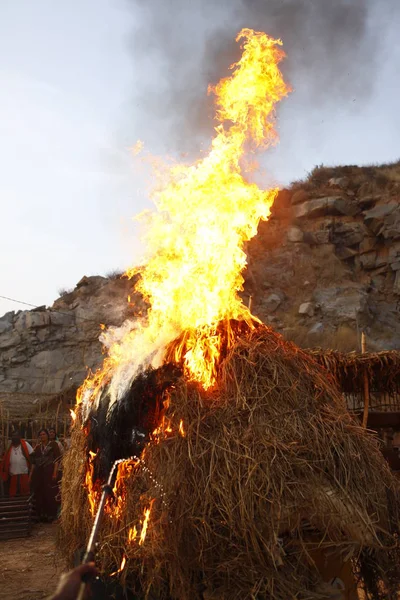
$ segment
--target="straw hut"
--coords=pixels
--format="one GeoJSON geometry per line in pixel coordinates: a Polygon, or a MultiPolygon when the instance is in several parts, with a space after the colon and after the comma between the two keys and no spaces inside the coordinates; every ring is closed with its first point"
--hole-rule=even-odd
{"type": "MultiPolygon", "coordinates": [[[[380,452],[377,441],[351,416],[333,377],[319,363],[322,358],[303,351],[263,325],[239,335],[235,345],[221,360],[217,385],[208,391],[178,375],[164,387],[158,379],[157,407],[163,398],[163,411],[157,412],[160,425],[137,460],[128,460],[121,465],[115,485],[115,501],[106,508],[97,559],[103,573],[144,598],[187,600],[256,598],[262,600],[357,598],[357,585],[363,587],[367,598],[387,598],[400,590],[399,555],[400,487],[380,452]]],[[[98,412],[81,424],[79,411],[71,448],[65,459],[60,547],[72,562],[77,549],[84,547],[93,520],[88,499],[88,489],[93,502],[101,482],[95,476],[101,453],[96,428],[103,418],[98,412]]],[[[134,393],[135,381],[117,411],[130,406],[135,413],[140,397],[134,393]]],[[[108,418],[108,423],[119,423],[122,438],[125,419],[108,418]]],[[[110,430],[107,440],[115,439],[115,431],[110,430]]],[[[141,380],[140,395],[146,387],[141,380]]],[[[155,381],[153,371],[148,380],[155,381]]]]}

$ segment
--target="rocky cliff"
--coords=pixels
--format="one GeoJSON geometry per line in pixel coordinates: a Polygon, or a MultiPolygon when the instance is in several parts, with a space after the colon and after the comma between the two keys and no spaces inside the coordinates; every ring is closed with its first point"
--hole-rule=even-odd
{"type": "MultiPolygon", "coordinates": [[[[258,235],[247,245],[248,265],[243,298],[246,303],[251,296],[252,311],[288,338],[305,347],[319,346],[347,351],[358,349],[361,330],[367,334],[368,350],[400,348],[400,163],[378,167],[361,167],[316,168],[305,182],[297,183],[279,193],[268,221],[260,223],[258,235]]],[[[40,406],[60,400],[71,401],[88,368],[95,369],[101,363],[100,324],[118,325],[144,307],[137,295],[128,304],[127,296],[132,293],[132,283],[124,279],[109,279],[101,277],[84,277],[72,292],[61,297],[48,309],[41,307],[32,311],[11,312],[0,318],[0,399],[16,418],[31,414],[40,406]]]]}
{"type": "Polygon", "coordinates": [[[361,167],[315,168],[306,182],[295,184],[289,189],[281,191],[273,207],[270,220],[260,224],[258,235],[248,246],[249,266],[246,276],[246,291],[253,296],[253,312],[301,346],[314,346],[331,347],[347,351],[358,349],[361,329],[366,332],[369,350],[400,348],[400,163],[378,167],[361,167]]]}
{"type": "Polygon", "coordinates": [[[77,387],[81,384],[89,368],[94,370],[101,364],[102,358],[100,339],[101,325],[119,325],[128,317],[134,315],[141,305],[140,298],[135,297],[135,305],[128,303],[127,298],[132,292],[132,283],[125,279],[109,279],[102,277],[83,277],[72,292],[64,294],[50,308],[42,307],[29,311],[9,312],[0,318],[0,400],[4,408],[10,411],[11,417],[29,416],[40,410],[45,412],[50,404],[50,411],[61,399],[65,407],[73,401],[77,387]]]}

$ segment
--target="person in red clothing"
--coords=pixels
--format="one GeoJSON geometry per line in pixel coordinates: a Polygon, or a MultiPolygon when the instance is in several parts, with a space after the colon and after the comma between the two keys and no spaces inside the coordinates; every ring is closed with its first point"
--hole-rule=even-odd
{"type": "Polygon", "coordinates": [[[18,431],[12,434],[11,445],[5,454],[2,464],[2,477],[3,481],[8,482],[9,488],[9,496],[13,497],[17,495],[29,495],[30,491],[29,478],[29,473],[31,466],[30,455],[34,452],[29,443],[22,439],[18,431]]]}

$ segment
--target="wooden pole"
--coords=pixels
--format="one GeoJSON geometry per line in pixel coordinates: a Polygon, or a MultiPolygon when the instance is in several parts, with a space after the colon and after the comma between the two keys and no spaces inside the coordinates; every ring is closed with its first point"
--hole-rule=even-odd
{"type": "Polygon", "coordinates": [[[4,404],[0,403],[0,411],[1,431],[1,451],[4,452],[5,452],[6,448],[5,450],[4,430],[4,422],[3,405],[4,404]]]}
{"type": "Polygon", "coordinates": [[[45,429],[49,428],[48,427],[48,416],[49,404],[49,400],[47,400],[46,409],[44,424],[45,429]]]}
{"type": "Polygon", "coordinates": [[[253,296],[251,295],[249,295],[248,305],[248,309],[251,314],[252,306],[252,302],[253,296]]]}
{"type": "Polygon", "coordinates": [[[9,431],[9,410],[7,410],[6,413],[7,413],[6,430],[6,444],[8,447],[9,431]]]}
{"type": "Polygon", "coordinates": [[[58,421],[60,408],[62,401],[60,400],[57,407],[55,422],[56,433],[58,436],[58,421]]]}
{"type": "MultiPolygon", "coordinates": [[[[367,426],[368,417],[369,409],[369,383],[367,370],[364,365],[363,381],[364,387],[363,385],[364,397],[364,409],[363,414],[362,425],[365,429],[367,426]]],[[[362,332],[361,337],[361,350],[364,355],[366,352],[366,337],[364,332],[362,332]]]]}

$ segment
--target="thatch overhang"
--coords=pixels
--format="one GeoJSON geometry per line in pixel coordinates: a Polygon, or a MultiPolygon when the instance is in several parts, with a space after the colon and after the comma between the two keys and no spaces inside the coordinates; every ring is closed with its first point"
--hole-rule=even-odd
{"type": "Polygon", "coordinates": [[[308,351],[315,359],[322,366],[333,376],[342,392],[345,396],[350,410],[361,410],[364,404],[365,392],[365,373],[367,376],[371,410],[400,411],[400,351],[395,350],[372,353],[360,353],[356,352],[346,353],[329,350],[316,349],[308,351]]]}

